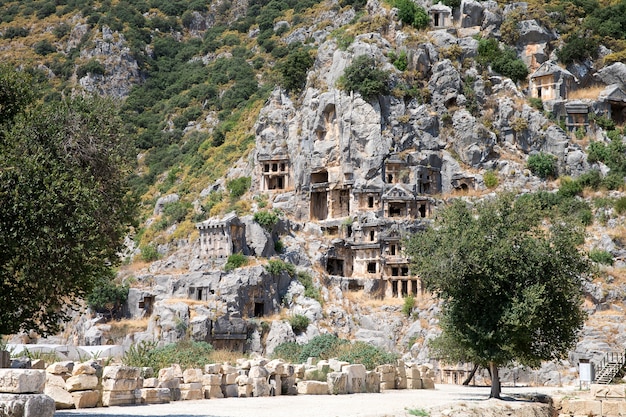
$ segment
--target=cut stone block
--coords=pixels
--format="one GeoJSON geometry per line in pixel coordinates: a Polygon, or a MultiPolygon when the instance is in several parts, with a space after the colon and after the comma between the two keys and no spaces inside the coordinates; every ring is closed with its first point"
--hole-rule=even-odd
{"type": "Polygon", "coordinates": [[[380,393],[380,385],[381,387],[380,378],[380,374],[374,371],[367,371],[365,378],[365,392],[372,393],[380,393]]]}
{"type": "Polygon", "coordinates": [[[97,370],[93,367],[92,367],[90,363],[86,362],[82,363],[76,364],[72,372],[73,375],[80,375],[84,374],[91,375],[96,375],[97,370]]]}
{"type": "Polygon", "coordinates": [[[340,395],[347,394],[347,382],[348,374],[343,372],[331,372],[327,375],[328,393],[335,395],[340,395]]]}
{"type": "MultiPolygon", "coordinates": [[[[223,380],[223,376],[220,374],[204,374],[202,377],[202,385],[207,386],[217,386],[221,385],[223,380]]],[[[236,378],[236,374],[234,380],[233,378],[233,383],[236,378]]]]}
{"type": "Polygon", "coordinates": [[[102,379],[136,379],[140,377],[141,369],[136,367],[132,367],[119,365],[117,366],[108,366],[104,367],[102,379]]]}
{"type": "MultiPolygon", "coordinates": [[[[212,385],[210,386],[206,386],[203,388],[204,394],[204,398],[207,399],[220,398],[224,398],[224,395],[222,391],[221,386],[212,385]]],[[[235,397],[237,396],[236,394],[235,397]]]]}
{"type": "Polygon", "coordinates": [[[61,387],[57,386],[46,386],[44,393],[53,399],[56,409],[66,409],[74,407],[74,400],[71,394],[65,389],[61,387]]]}
{"type": "Polygon", "coordinates": [[[46,377],[45,386],[47,388],[51,386],[55,386],[59,387],[63,389],[66,389],[66,384],[65,382],[67,378],[62,377],[64,376],[46,373],[46,377]]]}
{"type": "Polygon", "coordinates": [[[0,369],[0,393],[11,393],[16,394],[27,393],[38,394],[43,392],[46,379],[46,374],[44,370],[22,369],[16,369],[8,368],[6,369],[0,369]]]}
{"type": "Polygon", "coordinates": [[[63,361],[65,362],[57,362],[53,363],[46,368],[46,372],[51,374],[60,375],[70,373],[72,372],[74,366],[74,362],[63,361]]]}
{"type": "Polygon", "coordinates": [[[422,389],[435,389],[435,386],[434,379],[432,378],[423,377],[421,381],[422,381],[422,389]]]}
{"type": "Polygon", "coordinates": [[[610,385],[596,384],[592,384],[590,388],[591,393],[592,397],[599,399],[610,398],[622,398],[622,399],[626,397],[626,388],[622,385],[610,385]]]}
{"type": "Polygon", "coordinates": [[[201,385],[199,389],[196,389],[188,390],[182,389],[180,390],[181,394],[181,400],[185,401],[190,400],[199,400],[203,399],[203,391],[201,385]]]}
{"type": "Polygon", "coordinates": [[[238,397],[246,398],[251,397],[253,393],[253,389],[251,384],[247,384],[243,385],[238,385],[238,397]]]}
{"type": "Polygon", "coordinates": [[[563,411],[567,411],[569,414],[576,415],[601,415],[602,411],[602,402],[597,400],[571,399],[567,401],[564,401],[563,405],[564,407],[563,411]],[[565,405],[567,405],[567,410],[565,410],[565,405]]]}
{"type": "Polygon", "coordinates": [[[106,407],[110,406],[129,405],[133,405],[137,404],[137,397],[141,398],[141,393],[139,389],[137,394],[133,391],[102,391],[102,405],[106,407]]]}
{"type": "Polygon", "coordinates": [[[89,390],[93,390],[97,388],[99,382],[97,376],[93,375],[83,374],[79,374],[71,377],[67,379],[66,384],[66,388],[69,392],[89,390]]]}
{"type": "Polygon", "coordinates": [[[226,385],[222,385],[222,392],[224,397],[229,398],[234,398],[238,397],[238,385],[234,384],[230,384],[226,385]]]}
{"type": "Polygon", "coordinates": [[[349,394],[354,393],[362,393],[366,391],[365,382],[366,369],[364,365],[360,364],[355,364],[353,365],[347,365],[342,368],[342,372],[345,372],[347,375],[347,391],[349,394]]]}
{"type": "Polygon", "coordinates": [[[88,390],[82,391],[72,392],[71,395],[74,401],[74,405],[76,409],[83,408],[93,408],[97,407],[100,401],[101,397],[101,392],[97,390],[88,390]]]}
{"type": "Polygon", "coordinates": [[[142,388],[155,388],[157,387],[159,382],[157,378],[152,378],[154,377],[150,378],[147,378],[143,380],[142,388]]]}
{"type": "Polygon", "coordinates": [[[170,390],[166,388],[144,388],[140,390],[141,394],[141,402],[144,404],[154,404],[169,403],[171,396],[170,390]]]}
{"type": "Polygon", "coordinates": [[[220,364],[208,364],[204,366],[204,373],[209,374],[217,374],[221,373],[222,365],[220,364]]]}
{"type": "Polygon", "coordinates": [[[259,378],[251,378],[253,393],[253,397],[268,397],[270,394],[270,386],[267,379],[264,377],[259,378]]]}
{"type": "Polygon", "coordinates": [[[227,385],[235,384],[236,382],[237,377],[239,376],[238,374],[231,373],[229,374],[225,374],[223,377],[223,381],[221,382],[227,385]]]}
{"type": "Polygon", "coordinates": [[[301,381],[297,383],[298,394],[305,395],[324,395],[328,394],[328,385],[326,382],[314,381],[301,381]]]}
{"type": "Polygon", "coordinates": [[[0,394],[0,416],[37,417],[53,417],[55,413],[55,401],[50,397],[43,394],[0,394]]]}
{"type": "Polygon", "coordinates": [[[201,369],[188,368],[190,369],[186,369],[183,373],[183,382],[186,383],[198,383],[202,381],[202,380],[203,373],[201,369]]]}
{"type": "Polygon", "coordinates": [[[138,388],[138,383],[137,379],[102,379],[102,387],[103,391],[132,391],[138,388]]]}

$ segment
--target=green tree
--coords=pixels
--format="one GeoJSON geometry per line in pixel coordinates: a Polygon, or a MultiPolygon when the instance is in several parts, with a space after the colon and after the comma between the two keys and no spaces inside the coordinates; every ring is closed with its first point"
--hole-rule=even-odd
{"type": "Polygon", "coordinates": [[[388,93],[388,87],[389,73],[379,68],[378,64],[375,58],[367,55],[360,55],[354,59],[351,65],[348,66],[339,81],[343,90],[349,92],[354,91],[358,92],[366,99],[370,99],[378,95],[388,93]]]}
{"type": "Polygon", "coordinates": [[[577,249],[585,234],[581,227],[562,218],[552,222],[551,227],[544,228],[542,214],[526,199],[516,199],[508,193],[496,199],[477,204],[474,210],[461,201],[456,201],[441,212],[434,227],[412,237],[407,243],[407,252],[412,258],[412,270],[422,277],[425,287],[444,301],[440,322],[442,334],[434,345],[435,351],[442,359],[453,362],[459,360],[469,361],[490,369],[492,378],[491,397],[500,398],[500,385],[498,368],[516,362],[526,366],[537,367],[541,361],[559,359],[574,347],[585,319],[582,303],[581,277],[591,272],[590,261],[577,249]]]}
{"type": "Polygon", "coordinates": [[[94,311],[100,313],[106,313],[111,318],[121,318],[122,308],[128,297],[129,287],[125,285],[116,285],[112,280],[114,276],[106,276],[94,289],[87,297],[87,305],[94,311]]]}
{"type": "Polygon", "coordinates": [[[21,76],[4,67],[0,72],[0,94],[14,101],[0,105],[0,266],[0,334],[10,334],[33,329],[44,335],[57,332],[71,312],[68,308],[74,306],[93,289],[118,261],[123,239],[134,216],[136,206],[127,192],[126,181],[132,159],[114,104],[104,99],[82,98],[33,106],[27,110],[19,92],[24,88],[10,83],[21,76]]]}
{"type": "Polygon", "coordinates": [[[284,61],[278,65],[278,70],[281,75],[281,83],[286,90],[298,92],[305,86],[308,71],[315,61],[307,49],[303,48],[299,48],[289,53],[284,61]]]}

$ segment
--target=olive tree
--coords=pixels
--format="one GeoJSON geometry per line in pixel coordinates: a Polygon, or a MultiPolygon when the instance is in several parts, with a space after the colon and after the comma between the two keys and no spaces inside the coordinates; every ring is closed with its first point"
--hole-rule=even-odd
{"type": "Polygon", "coordinates": [[[70,317],[72,309],[99,283],[111,276],[110,269],[117,264],[123,239],[134,217],[136,207],[126,185],[127,175],[130,171],[132,158],[130,142],[123,134],[123,125],[118,117],[113,103],[99,98],[77,98],[55,103],[28,105],[21,91],[27,83],[11,83],[12,78],[26,80],[23,75],[5,67],[0,69],[0,95],[13,101],[0,107],[0,231],[0,334],[10,334],[22,331],[34,330],[44,335],[54,333],[60,329],[62,322],[70,317]]]}
{"type": "Polygon", "coordinates": [[[435,355],[448,362],[465,361],[489,368],[492,379],[491,397],[500,398],[500,385],[498,368],[515,362],[532,367],[540,366],[540,362],[559,359],[574,347],[586,316],[582,308],[581,278],[590,273],[590,261],[577,247],[583,242],[583,230],[580,225],[563,218],[551,218],[547,228],[543,222],[544,218],[528,199],[517,199],[508,194],[470,207],[459,199],[440,212],[433,227],[411,237],[407,243],[407,250],[411,258],[412,271],[421,277],[425,288],[444,301],[440,320],[441,334],[431,345],[435,355]]]}

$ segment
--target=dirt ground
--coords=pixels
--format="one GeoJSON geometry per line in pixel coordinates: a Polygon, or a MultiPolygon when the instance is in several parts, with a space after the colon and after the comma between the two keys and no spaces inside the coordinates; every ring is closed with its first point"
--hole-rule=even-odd
{"type": "Polygon", "coordinates": [[[439,410],[460,405],[481,405],[492,402],[495,407],[500,402],[508,409],[529,406],[529,402],[520,398],[527,394],[549,394],[574,391],[578,388],[530,387],[503,387],[502,396],[504,401],[488,400],[490,387],[465,387],[457,385],[437,385],[436,390],[396,390],[375,394],[328,395],[318,396],[289,396],[246,398],[233,398],[177,402],[167,404],[58,411],[54,417],[124,417],[147,416],[178,417],[295,417],[400,417],[420,415],[420,411],[439,410]]]}

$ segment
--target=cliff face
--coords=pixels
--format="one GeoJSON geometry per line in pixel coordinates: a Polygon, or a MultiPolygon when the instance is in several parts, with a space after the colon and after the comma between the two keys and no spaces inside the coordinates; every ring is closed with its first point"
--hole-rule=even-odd
{"type": "MultiPolygon", "coordinates": [[[[296,18],[290,14],[273,19],[272,40],[287,50],[302,41],[316,50],[301,91],[285,91],[266,73],[252,73],[270,92],[257,116],[212,102],[236,90],[236,75],[197,93],[192,82],[179,89],[188,96],[175,96],[180,91],[164,84],[163,90],[176,92],[136,116],[142,142],[154,123],[172,151],[162,156],[171,165],[155,174],[143,199],[147,219],[142,225],[144,239],[158,250],[162,259],[144,265],[137,261],[141,251],[129,241],[130,266],[121,269],[120,279],[133,283],[128,303],[129,316],[148,319],[147,328],[121,341],[107,327],[81,316],[76,335],[83,344],[128,343],[156,337],[169,343],[189,334],[195,339],[268,354],[282,341],[306,341],[320,333],[331,332],[405,354],[407,358],[428,361],[427,340],[437,334],[437,301],[421,291],[419,277],[411,276],[402,249],[403,238],[427,226],[434,213],[450,198],[469,198],[506,190],[526,192],[557,189],[558,182],[541,180],[526,167],[529,155],[545,153],[555,156],[558,175],[576,177],[595,168],[606,175],[608,167],[588,160],[589,141],[609,142],[606,132],[589,117],[593,112],[620,120],[625,105],[615,98],[625,89],[623,63],[599,70],[596,78],[607,84],[617,84],[618,93],[577,101],[574,113],[567,97],[597,73],[592,62],[541,70],[543,64],[554,60],[560,34],[537,19],[520,19],[513,49],[531,72],[529,83],[514,82],[480,61],[479,37],[502,39],[507,18],[526,11],[528,4],[518,3],[501,7],[494,1],[465,1],[455,10],[431,8],[430,26],[421,32],[400,23],[397,9],[372,0],[360,11],[328,1],[296,18]],[[372,57],[389,76],[387,92],[369,97],[341,88],[346,70],[362,55],[372,57]],[[223,174],[212,165],[193,178],[194,167],[171,154],[189,149],[198,166],[232,144],[237,129],[243,130],[251,145],[223,174]],[[250,176],[250,186],[240,200],[229,204],[239,215],[229,216],[214,207],[226,207],[232,181],[250,176]],[[185,217],[157,229],[169,206],[185,203],[194,208],[185,217]],[[312,322],[305,332],[296,335],[284,317],[298,314],[306,315],[312,322]],[[224,268],[229,256],[238,252],[249,257],[245,266],[224,268]],[[402,314],[403,297],[414,294],[418,301],[408,318],[402,314]],[[140,118],[157,108],[174,109],[165,119],[140,118]],[[195,119],[183,112],[185,101],[197,104],[195,119]],[[295,269],[273,268],[267,259],[293,265],[295,269]],[[222,123],[236,113],[238,118],[227,129],[222,123]],[[277,217],[263,224],[257,213],[277,217]],[[241,113],[253,119],[248,128],[241,113]],[[198,136],[207,140],[193,148],[198,136]]],[[[81,62],[99,61],[104,70],[83,73],[74,67],[74,88],[134,101],[131,90],[160,77],[159,71],[147,74],[148,67],[169,68],[157,57],[170,54],[172,67],[178,52],[150,43],[138,54],[123,34],[104,25],[94,32],[77,14],[70,33],[57,46],[69,53],[72,47],[85,46],[80,52],[81,62]],[[91,43],[80,40],[92,33],[91,43]]],[[[590,312],[622,309],[623,296],[619,284],[624,252],[619,233],[625,219],[612,208],[594,206],[595,223],[586,246],[609,251],[618,262],[608,273],[616,282],[586,282],[590,312]]],[[[188,64],[200,66],[206,79],[225,75],[211,65],[242,55],[246,65],[262,55],[260,71],[276,63],[277,57],[261,51],[270,47],[255,44],[245,53],[235,48],[261,36],[256,24],[246,30],[226,31],[229,40],[183,56],[188,64]]],[[[233,2],[231,9],[216,1],[207,12],[194,11],[181,18],[183,28],[173,25],[165,38],[175,46],[185,38],[214,42],[212,30],[220,25],[241,24],[248,16],[248,2],[233,2]]],[[[604,321],[593,315],[580,346],[570,357],[573,364],[578,356],[600,354],[624,342],[619,322],[607,313],[604,321]]],[[[139,149],[140,178],[150,177],[147,160],[158,152],[156,143],[139,149]]],[[[548,365],[541,378],[555,384],[554,369],[548,365]]],[[[160,12],[146,11],[145,19],[164,18],[160,12]]],[[[153,28],[151,34],[155,39],[164,33],[153,28]]]]}

